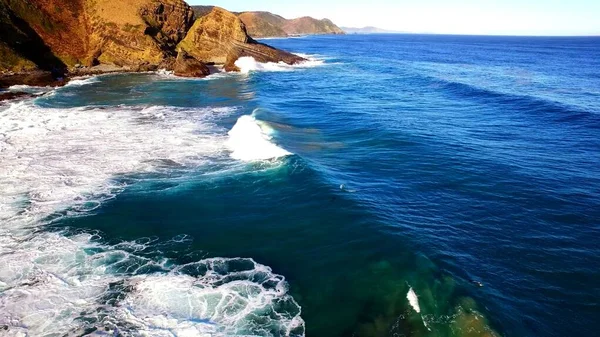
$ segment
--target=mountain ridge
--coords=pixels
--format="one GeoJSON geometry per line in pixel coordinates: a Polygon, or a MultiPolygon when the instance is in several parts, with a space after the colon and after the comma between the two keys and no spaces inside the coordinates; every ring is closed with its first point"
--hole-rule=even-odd
{"type": "MultiPolygon", "coordinates": [[[[344,34],[344,31],[328,19],[317,19],[307,16],[291,19],[287,19],[280,15],[265,11],[245,11],[243,12],[234,12],[242,21],[245,25],[249,35],[255,38],[282,37],[302,35],[344,34]]],[[[209,11],[214,6],[192,6],[197,16],[200,17],[209,11]]]]}
{"type": "Polygon", "coordinates": [[[339,27],[347,34],[384,34],[389,33],[387,34],[403,33],[398,31],[388,30],[372,26],[367,26],[363,27],[339,27]]]}

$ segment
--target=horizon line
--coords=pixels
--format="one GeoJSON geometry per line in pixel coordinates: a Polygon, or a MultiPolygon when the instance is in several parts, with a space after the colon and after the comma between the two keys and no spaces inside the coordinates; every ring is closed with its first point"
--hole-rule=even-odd
{"type": "Polygon", "coordinates": [[[591,34],[571,35],[553,35],[537,34],[533,35],[525,34],[510,34],[500,33],[496,34],[492,33],[488,34],[466,33],[449,33],[427,32],[417,32],[397,31],[371,26],[359,27],[355,27],[339,26],[348,35],[416,35],[435,35],[458,36],[475,36],[498,37],[600,37],[600,33],[591,34]],[[375,28],[384,30],[386,31],[380,32],[347,32],[342,28],[352,28],[356,29],[371,28],[375,28]]]}

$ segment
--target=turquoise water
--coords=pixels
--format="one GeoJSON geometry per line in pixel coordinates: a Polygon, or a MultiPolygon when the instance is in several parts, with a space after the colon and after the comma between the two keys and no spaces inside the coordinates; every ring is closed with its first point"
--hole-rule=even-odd
{"type": "Polygon", "coordinates": [[[241,61],[246,74],[220,74],[201,80],[178,79],[166,74],[113,75],[81,80],[31,100],[0,107],[1,159],[0,304],[9,315],[0,318],[8,333],[75,334],[262,336],[544,336],[593,335],[600,306],[600,279],[597,240],[600,229],[600,140],[600,46],[598,38],[533,38],[378,35],[277,39],[266,42],[310,57],[310,63],[296,67],[241,61]]]}

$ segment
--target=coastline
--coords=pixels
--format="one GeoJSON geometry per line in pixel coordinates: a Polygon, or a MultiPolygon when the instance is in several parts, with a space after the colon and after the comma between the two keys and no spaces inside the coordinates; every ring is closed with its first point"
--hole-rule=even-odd
{"type": "Polygon", "coordinates": [[[140,73],[150,71],[156,71],[159,69],[136,69],[125,66],[122,67],[110,65],[100,65],[92,67],[78,67],[66,72],[59,74],[49,71],[37,70],[21,72],[7,72],[0,75],[0,102],[33,97],[34,95],[25,91],[15,90],[10,90],[11,87],[16,86],[47,87],[52,88],[62,87],[66,85],[72,80],[80,77],[95,76],[108,74],[131,73],[140,73]]]}
{"type": "MultiPolygon", "coordinates": [[[[74,11],[72,16],[64,17],[59,15],[43,17],[57,25],[71,25],[74,42],[70,45],[63,43],[61,32],[52,25],[37,27],[37,22],[21,13],[21,8],[6,6],[2,7],[3,36],[24,30],[27,34],[0,42],[0,55],[9,55],[0,61],[0,92],[13,86],[20,85],[43,87],[64,87],[73,77],[118,73],[134,73],[164,70],[171,71],[177,76],[201,78],[210,75],[212,66],[221,64],[226,71],[240,71],[235,62],[243,57],[252,57],[259,63],[282,62],[290,66],[307,60],[301,57],[256,41],[249,35],[243,22],[234,14],[220,7],[214,7],[208,14],[196,19],[191,7],[181,0],[172,0],[172,3],[165,0],[170,6],[170,16],[162,15],[165,6],[158,2],[141,3],[132,7],[120,2],[115,9],[99,3],[88,9],[93,15],[87,17],[86,12],[74,11]],[[131,14],[126,20],[114,22],[115,18],[101,13],[105,10],[114,13],[125,11],[131,14]],[[92,31],[76,31],[82,22],[93,23],[92,31]],[[22,23],[23,18],[31,21],[22,23]],[[21,25],[29,25],[27,30],[21,25]]],[[[0,101],[25,96],[14,89],[12,94],[1,94],[0,101]]]]}

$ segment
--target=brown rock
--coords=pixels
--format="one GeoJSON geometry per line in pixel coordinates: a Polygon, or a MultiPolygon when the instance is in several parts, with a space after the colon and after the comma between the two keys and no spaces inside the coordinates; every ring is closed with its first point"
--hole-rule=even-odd
{"type": "Polygon", "coordinates": [[[140,15],[147,25],[145,33],[152,36],[168,48],[174,50],[175,46],[183,39],[195,21],[194,12],[190,6],[183,1],[177,0],[164,0],[160,1],[152,1],[146,4],[142,5],[139,11],[140,15]]]}
{"type": "Polygon", "coordinates": [[[174,73],[176,76],[187,77],[204,77],[210,74],[210,71],[206,64],[199,61],[182,50],[179,53],[175,62],[174,69],[174,73]]]}
{"type": "Polygon", "coordinates": [[[135,68],[152,69],[145,64],[150,64],[156,67],[170,57],[175,57],[175,46],[179,43],[193,23],[194,15],[192,9],[182,0],[129,0],[125,1],[103,0],[96,0],[88,4],[87,12],[90,28],[90,57],[87,62],[88,66],[100,64],[113,64],[119,66],[129,66],[135,68]]]}
{"type": "Polygon", "coordinates": [[[257,42],[248,36],[245,25],[236,15],[216,6],[211,12],[196,21],[186,36],[178,46],[180,50],[185,50],[188,54],[205,63],[224,64],[227,71],[236,71],[235,61],[241,57],[250,56],[254,58],[259,62],[284,62],[288,64],[293,64],[306,60],[300,57],[257,42]]]}
{"type": "Polygon", "coordinates": [[[44,87],[45,86],[50,86],[54,87],[61,86],[65,85],[67,82],[65,78],[57,78],[53,72],[36,70],[23,73],[17,73],[5,75],[0,75],[0,88],[7,88],[14,85],[24,84],[24,85],[44,87]]]}
{"type": "Polygon", "coordinates": [[[162,68],[174,69],[179,51],[185,51],[177,63],[178,73],[184,76],[203,76],[207,74],[206,64],[224,64],[228,70],[236,70],[235,62],[239,57],[250,56],[261,62],[285,62],[291,64],[304,60],[299,57],[257,42],[248,36],[245,26],[236,15],[220,8],[214,8],[207,14],[194,22],[194,11],[182,0],[0,0],[0,74],[16,73],[20,75],[0,78],[0,85],[23,83],[52,83],[49,85],[61,85],[59,79],[66,78],[65,74],[102,73],[107,66],[110,71],[150,71],[162,68]]]}
{"type": "Polygon", "coordinates": [[[8,100],[13,100],[13,99],[29,97],[34,96],[30,94],[23,92],[0,92],[0,102],[8,100]]]}

